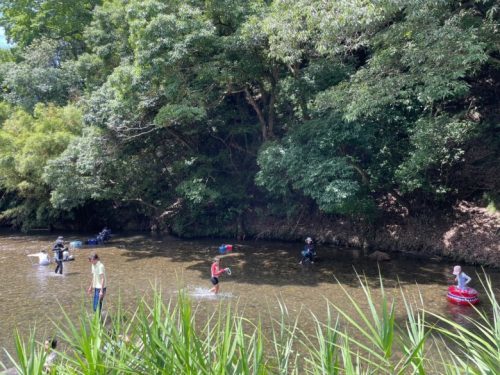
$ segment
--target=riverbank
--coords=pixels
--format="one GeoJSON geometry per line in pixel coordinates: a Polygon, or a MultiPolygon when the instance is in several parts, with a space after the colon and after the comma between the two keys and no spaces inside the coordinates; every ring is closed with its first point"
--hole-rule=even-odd
{"type": "Polygon", "coordinates": [[[410,215],[402,209],[389,211],[373,224],[363,221],[357,221],[323,215],[310,216],[302,215],[297,219],[290,220],[268,217],[248,217],[245,223],[245,232],[246,236],[264,239],[299,240],[311,235],[319,243],[328,243],[348,247],[361,247],[368,253],[374,251],[410,253],[422,257],[447,257],[458,261],[500,268],[500,214],[467,202],[463,201],[453,207],[452,211],[446,214],[420,215],[410,215]]]}

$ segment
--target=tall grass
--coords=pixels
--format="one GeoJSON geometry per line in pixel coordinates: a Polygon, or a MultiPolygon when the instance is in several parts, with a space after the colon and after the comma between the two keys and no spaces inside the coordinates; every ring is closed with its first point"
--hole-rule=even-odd
{"type": "MultiPolygon", "coordinates": [[[[57,334],[63,344],[58,355],[58,360],[52,371],[59,374],[292,374],[420,374],[500,374],[500,311],[490,278],[482,278],[483,296],[492,310],[489,314],[477,308],[476,318],[467,318],[473,329],[467,328],[446,317],[426,311],[421,296],[408,296],[401,290],[401,299],[388,298],[381,279],[376,295],[364,277],[358,276],[365,297],[363,301],[354,300],[344,288],[346,298],[355,313],[348,313],[339,305],[326,301],[326,319],[322,320],[311,314],[314,332],[306,333],[301,328],[299,318],[290,319],[285,303],[279,303],[280,311],[275,317],[270,330],[264,333],[259,322],[253,323],[238,312],[237,306],[229,304],[222,305],[210,316],[200,321],[196,319],[199,315],[188,297],[181,292],[176,300],[165,302],[160,291],[154,290],[150,300],[142,300],[135,311],[129,312],[118,306],[112,317],[102,317],[82,311],[79,320],[73,322],[65,313],[63,321],[55,322],[57,334]],[[395,313],[397,303],[403,303],[405,314],[402,320],[395,313]],[[432,316],[432,325],[428,320],[432,316]]],[[[35,343],[33,331],[28,341],[24,343],[19,334],[15,335],[17,358],[9,357],[20,374],[42,374],[45,354],[41,343],[35,343]]]]}
{"type": "MultiPolygon", "coordinates": [[[[11,354],[7,353],[10,360],[14,365],[15,370],[20,374],[40,375],[44,373],[44,366],[46,358],[46,352],[43,344],[37,343],[35,339],[35,329],[33,329],[29,337],[27,342],[24,341],[17,330],[14,335],[15,345],[18,360],[15,360],[11,354]]],[[[6,366],[2,364],[2,368],[6,369],[6,366]]]]}
{"type": "Polygon", "coordinates": [[[476,374],[500,374],[500,308],[493,289],[492,283],[488,276],[484,278],[479,278],[492,311],[490,312],[491,316],[474,306],[470,307],[475,309],[477,318],[464,317],[473,329],[469,329],[445,317],[433,314],[437,319],[443,323],[443,326],[435,329],[452,341],[455,345],[456,349],[450,350],[455,358],[460,358],[459,367],[464,371],[461,373],[476,374]]]}

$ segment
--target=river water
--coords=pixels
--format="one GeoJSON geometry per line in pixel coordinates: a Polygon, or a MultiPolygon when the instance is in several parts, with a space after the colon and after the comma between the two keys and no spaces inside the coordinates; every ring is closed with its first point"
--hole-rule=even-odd
{"type": "MultiPolygon", "coordinates": [[[[321,319],[326,318],[326,299],[351,312],[356,313],[338,283],[357,301],[363,305],[364,296],[355,272],[364,275],[377,296],[379,272],[376,262],[363,257],[361,250],[321,246],[317,247],[319,260],[314,264],[303,266],[298,264],[302,243],[249,241],[243,242],[226,240],[235,246],[233,253],[222,260],[222,267],[231,267],[232,275],[221,277],[221,294],[216,297],[209,293],[211,260],[217,255],[222,240],[181,240],[170,237],[156,237],[143,234],[117,235],[106,245],[81,248],[74,251],[75,261],[64,263],[64,275],[54,274],[54,264],[39,267],[37,258],[26,256],[44,249],[49,251],[57,235],[24,235],[0,234],[0,267],[1,271],[0,314],[0,347],[13,353],[14,347],[13,332],[17,328],[26,338],[30,328],[35,326],[39,336],[51,336],[54,330],[52,321],[62,318],[61,305],[70,316],[76,317],[83,303],[90,311],[92,302],[84,293],[90,282],[90,264],[86,258],[92,250],[97,252],[106,268],[108,280],[108,292],[103,310],[112,311],[120,299],[126,308],[134,308],[141,297],[150,292],[152,284],[161,288],[165,301],[175,297],[181,288],[186,290],[197,306],[197,314],[212,314],[225,301],[234,302],[248,319],[263,319],[263,330],[270,329],[271,317],[279,318],[279,301],[283,302],[292,316],[299,314],[310,317],[309,310],[321,319]]],[[[470,307],[459,307],[449,304],[445,298],[454,262],[420,259],[391,253],[392,261],[379,264],[386,291],[399,299],[399,284],[411,299],[421,293],[427,309],[450,317],[458,321],[464,321],[463,317],[472,314],[470,307]]],[[[471,286],[481,289],[475,272],[482,274],[480,267],[464,266],[464,271],[473,278],[471,286]]],[[[497,293],[500,275],[498,270],[487,269],[497,293]]],[[[313,333],[313,320],[301,318],[301,329],[313,333]]],[[[89,235],[65,234],[65,241],[85,240],[89,235]]],[[[397,313],[400,318],[404,316],[404,305],[399,303],[397,313]]],[[[0,360],[5,362],[6,356],[2,349],[0,360]]]]}

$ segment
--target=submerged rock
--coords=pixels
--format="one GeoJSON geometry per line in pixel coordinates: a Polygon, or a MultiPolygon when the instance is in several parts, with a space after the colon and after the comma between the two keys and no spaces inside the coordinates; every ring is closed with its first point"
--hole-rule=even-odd
{"type": "Polygon", "coordinates": [[[390,261],[391,259],[391,257],[387,253],[380,251],[376,251],[371,254],[367,257],[378,262],[383,261],[390,261]]]}

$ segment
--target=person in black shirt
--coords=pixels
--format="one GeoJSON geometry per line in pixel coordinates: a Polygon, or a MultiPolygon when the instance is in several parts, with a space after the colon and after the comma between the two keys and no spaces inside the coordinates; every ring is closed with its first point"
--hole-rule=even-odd
{"type": "Polygon", "coordinates": [[[59,236],[55,243],[53,247],[54,254],[55,254],[54,258],[56,263],[55,273],[57,274],[58,273],[62,275],[63,271],[63,256],[64,248],[63,237],[59,236]]]}

